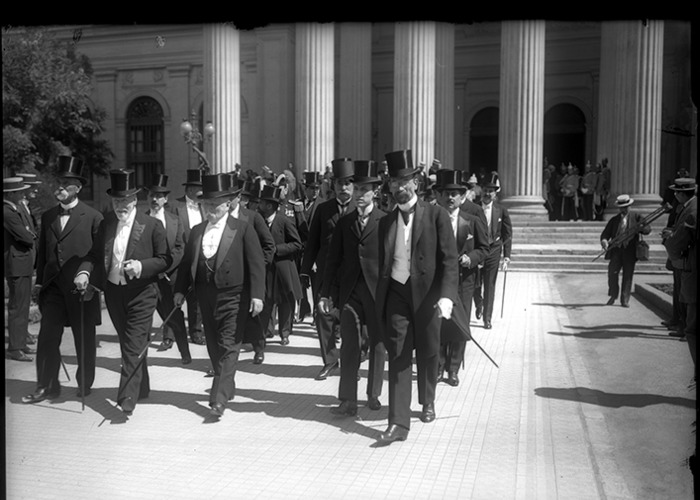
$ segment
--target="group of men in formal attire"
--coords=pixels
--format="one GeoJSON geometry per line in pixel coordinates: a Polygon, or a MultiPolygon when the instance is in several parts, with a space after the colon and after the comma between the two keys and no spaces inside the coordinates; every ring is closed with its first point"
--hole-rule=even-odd
{"type": "Polygon", "coordinates": [[[474,299],[478,319],[483,316],[485,328],[490,328],[500,255],[507,270],[512,234],[508,211],[495,201],[500,185],[496,177],[482,186],[481,205],[467,199],[469,188],[461,171],[440,168],[434,187],[437,204],[421,199],[421,168],[414,167],[411,149],[386,153],[382,167],[375,161],[341,158],[331,161],[332,198],[319,198],[320,174],[304,171],[304,201],[291,198],[288,178],[257,185],[232,173],[204,174],[199,170],[188,170],[184,196],[170,203],[166,175],[156,173],[147,186],[136,187],[134,170],[110,170],[110,209],[102,213],[81,202],[78,195],[87,182],[80,158],[59,156],[57,163],[56,205],[44,212],[38,229],[20,206],[27,184],[19,177],[5,179],[5,271],[10,289],[11,332],[7,356],[20,360],[27,355],[27,325],[18,321],[28,306],[34,269],[41,319],[36,355],[37,382],[35,391],[23,397],[24,403],[36,403],[60,395],[61,340],[65,326],[72,328],[78,363],[78,397],[89,396],[94,379],[96,352],[95,327],[101,323],[101,293],[120,342],[121,366],[116,402],[125,414],[132,415],[138,401],[148,397],[150,390],[147,356],[154,313],[163,319],[162,350],[177,346],[184,366],[192,362],[189,343],[205,343],[211,366],[210,419],[219,420],[236,391],[235,372],[243,344],[252,344],[255,364],[263,363],[266,343],[276,333],[282,345],[288,345],[295,318],[310,288],[313,322],[318,334],[322,367],[316,378],[321,381],[340,368],[339,405],[330,411],[339,418],[357,414],[359,366],[368,359],[367,407],[377,410],[388,363],[389,425],[379,440],[384,444],[406,439],[410,426],[412,367],[415,352],[422,422],[435,420],[435,387],[442,380],[456,387],[471,332],[469,322],[474,299]],[[139,191],[145,190],[148,209],[137,209],[139,191]],[[389,207],[380,205],[383,190],[388,190],[393,201],[389,207]]]}

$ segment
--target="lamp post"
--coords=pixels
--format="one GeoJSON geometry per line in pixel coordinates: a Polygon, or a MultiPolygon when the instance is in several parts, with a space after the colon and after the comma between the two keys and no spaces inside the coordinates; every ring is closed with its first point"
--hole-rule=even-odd
{"type": "Polygon", "coordinates": [[[184,118],[180,126],[180,131],[184,140],[198,156],[200,170],[202,171],[202,175],[208,174],[210,169],[209,163],[203,150],[205,141],[210,140],[215,132],[215,129],[211,121],[208,121],[204,128],[204,136],[199,131],[199,122],[197,116],[193,109],[190,120],[184,118]]]}

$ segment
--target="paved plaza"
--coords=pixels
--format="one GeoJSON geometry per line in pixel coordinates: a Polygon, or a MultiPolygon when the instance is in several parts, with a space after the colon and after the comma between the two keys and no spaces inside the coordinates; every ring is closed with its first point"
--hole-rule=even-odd
{"type": "Polygon", "coordinates": [[[694,448],[695,388],[689,386],[694,371],[686,344],[668,336],[655,310],[633,297],[630,308],[606,307],[606,274],[560,274],[508,272],[504,316],[500,317],[503,274],[499,274],[493,330],[486,330],[473,318],[473,336],[500,367],[494,366],[472,343],[468,347],[459,387],[438,384],[435,422],[423,424],[414,383],[413,416],[408,440],[377,448],[376,440],[387,425],[387,385],[380,399],[384,406],[376,412],[366,407],[366,363],[362,364],[357,418],[333,417],[328,408],[337,404],[338,372],[323,382],[313,379],[321,367],[318,341],[310,321],[296,325],[289,346],[280,346],[278,337],[269,341],[264,365],[252,365],[253,351],[247,346],[239,365],[236,396],[219,422],[207,424],[209,379],[206,347],[191,344],[193,363],[183,368],[176,347],[159,353],[160,335],[156,335],[148,353],[151,393],[127,419],[115,403],[121,361],[117,339],[105,309],[99,335],[97,374],[92,394],[86,398],[84,410],[76,392],[76,361],[71,332],[67,328],[62,346],[67,373],[61,370],[61,398],[32,405],[21,404],[21,397],[35,390],[35,364],[5,360],[6,482],[7,499],[407,499],[693,499],[693,478],[685,461],[694,448]]]}

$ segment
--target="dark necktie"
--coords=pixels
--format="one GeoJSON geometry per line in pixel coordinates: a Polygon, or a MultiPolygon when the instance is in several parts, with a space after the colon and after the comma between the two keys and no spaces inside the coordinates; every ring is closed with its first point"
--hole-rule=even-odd
{"type": "Polygon", "coordinates": [[[358,210],[358,223],[361,230],[364,230],[365,227],[368,219],[369,218],[369,214],[361,214],[358,210]]]}
{"type": "Polygon", "coordinates": [[[72,209],[66,209],[62,207],[60,207],[59,210],[59,216],[70,216],[72,211],[72,209]]]}
{"type": "Polygon", "coordinates": [[[408,226],[409,222],[409,217],[411,213],[415,212],[416,203],[412,207],[405,211],[400,209],[399,210],[403,218],[405,225],[408,226]]]}
{"type": "Polygon", "coordinates": [[[347,211],[348,204],[344,204],[344,205],[339,203],[338,205],[339,209],[339,216],[341,217],[345,215],[347,211]]]}

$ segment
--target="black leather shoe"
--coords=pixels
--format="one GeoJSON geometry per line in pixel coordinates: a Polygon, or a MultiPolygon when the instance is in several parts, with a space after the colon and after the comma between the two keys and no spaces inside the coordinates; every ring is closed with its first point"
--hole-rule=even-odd
{"type": "Polygon", "coordinates": [[[199,345],[205,345],[206,343],[206,339],[201,335],[196,335],[191,338],[192,343],[199,345]]]}
{"type": "Polygon", "coordinates": [[[181,361],[183,365],[186,365],[191,364],[192,360],[192,359],[191,355],[185,355],[183,356],[181,361]]]}
{"type": "Polygon", "coordinates": [[[434,404],[430,403],[432,404],[423,405],[422,412],[420,418],[424,423],[429,423],[435,420],[436,416],[434,408],[434,404]]]}
{"type": "Polygon", "coordinates": [[[333,414],[337,416],[356,416],[358,407],[356,403],[352,403],[348,401],[343,401],[339,406],[331,408],[330,411],[333,414]]]}
{"type": "Polygon", "coordinates": [[[670,329],[674,329],[679,326],[679,323],[677,321],[671,320],[663,320],[665,321],[661,321],[661,325],[670,329]]]}
{"type": "Polygon", "coordinates": [[[484,328],[486,329],[490,329],[492,328],[492,324],[490,320],[484,320],[484,328]]]}
{"type": "Polygon", "coordinates": [[[215,403],[211,405],[211,409],[209,413],[209,417],[212,418],[218,419],[219,418],[223,415],[225,408],[223,404],[221,403],[215,403]]]}
{"type": "Polygon", "coordinates": [[[158,351],[164,351],[169,349],[172,348],[173,343],[172,339],[167,338],[162,340],[162,342],[158,349],[158,351]]]}
{"type": "Polygon", "coordinates": [[[334,369],[338,368],[339,363],[337,361],[329,365],[324,366],[316,377],[316,380],[325,380],[331,373],[334,369]]]}
{"type": "Polygon", "coordinates": [[[33,361],[33,358],[30,357],[25,354],[22,350],[17,350],[19,351],[11,351],[6,353],[6,358],[18,361],[29,362],[33,361]]]}
{"type": "Polygon", "coordinates": [[[438,371],[436,379],[437,384],[438,383],[443,380],[444,370],[443,364],[438,366],[438,371]]]}
{"type": "Polygon", "coordinates": [[[480,319],[482,317],[483,311],[483,305],[477,305],[475,311],[476,319],[480,319]]]}
{"type": "Polygon", "coordinates": [[[391,424],[384,432],[380,434],[379,441],[380,444],[389,444],[395,441],[405,441],[407,438],[409,430],[404,427],[395,424],[391,424]]]}
{"type": "Polygon", "coordinates": [[[368,406],[370,410],[376,410],[374,411],[381,409],[382,405],[378,398],[374,397],[373,397],[368,400],[368,402],[367,406],[368,406]]]}
{"type": "Polygon", "coordinates": [[[606,305],[610,306],[608,305],[613,305],[615,301],[615,298],[611,297],[610,297],[606,304],[606,305]]]}
{"type": "Polygon", "coordinates": [[[284,346],[288,345],[289,344],[289,340],[288,337],[282,337],[280,341],[280,344],[284,346]]]}
{"type": "Polygon", "coordinates": [[[262,364],[264,360],[264,353],[262,352],[256,352],[254,356],[253,363],[254,364],[262,364]]]}
{"type": "Polygon", "coordinates": [[[135,408],[135,404],[132,398],[128,397],[123,399],[120,405],[122,409],[122,411],[126,414],[132,414],[135,408]]]}
{"type": "Polygon", "coordinates": [[[77,397],[89,396],[91,394],[91,390],[90,388],[86,388],[84,391],[80,388],[79,387],[76,393],[77,397]]]}
{"type": "Polygon", "coordinates": [[[459,380],[458,376],[456,372],[449,372],[446,381],[451,386],[455,387],[459,385],[459,380]]]}
{"type": "Polygon", "coordinates": [[[621,306],[624,308],[629,308],[629,304],[627,303],[621,303],[621,306]]]}
{"type": "Polygon", "coordinates": [[[37,353],[36,349],[29,347],[28,346],[21,349],[21,351],[25,354],[35,354],[37,353]]]}
{"type": "Polygon", "coordinates": [[[680,338],[685,337],[685,333],[684,332],[680,330],[675,330],[677,331],[671,331],[669,332],[669,336],[674,337],[678,337],[680,338]]]}
{"type": "Polygon", "coordinates": [[[37,338],[30,334],[26,336],[26,342],[28,345],[32,345],[37,343],[37,338]]]}
{"type": "Polygon", "coordinates": [[[33,394],[25,395],[27,396],[22,397],[22,402],[26,404],[30,404],[37,403],[43,401],[47,399],[54,399],[60,396],[60,389],[56,391],[50,392],[45,388],[41,388],[36,390],[33,394]]]}

